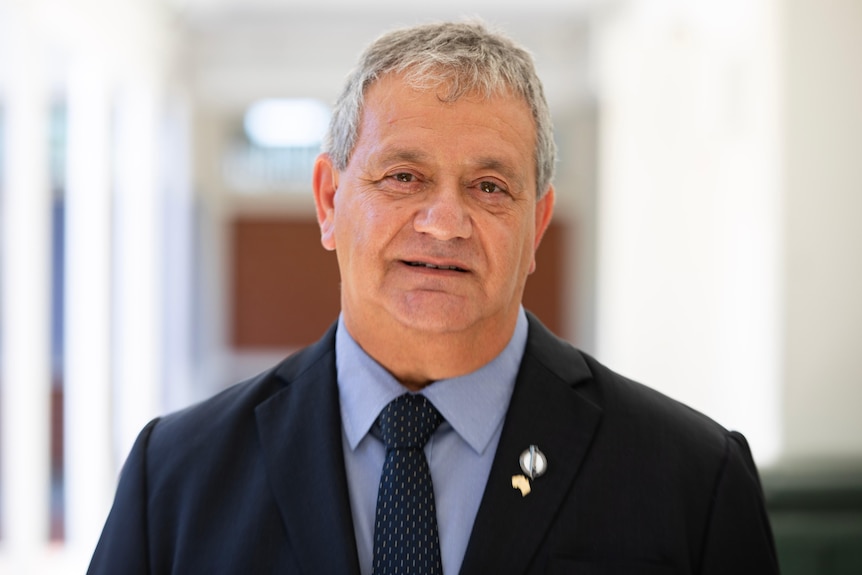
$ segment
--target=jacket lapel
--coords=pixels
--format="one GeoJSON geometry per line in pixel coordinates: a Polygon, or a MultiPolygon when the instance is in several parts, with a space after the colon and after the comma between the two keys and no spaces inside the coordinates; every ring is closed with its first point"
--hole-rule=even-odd
{"type": "Polygon", "coordinates": [[[601,409],[577,392],[577,384],[591,379],[590,371],[580,354],[547,331],[534,317],[530,316],[530,335],[498,447],[461,570],[461,574],[510,573],[525,573],[542,542],[558,509],[571,490],[575,477],[588,450],[601,417],[601,409]],[[519,464],[520,454],[531,445],[536,445],[547,458],[547,471],[531,482],[531,492],[526,496],[512,486],[512,477],[523,474],[519,464]]]}
{"type": "Polygon", "coordinates": [[[266,467],[277,503],[295,556],[304,574],[327,573],[359,574],[357,554],[343,456],[342,436],[334,353],[334,328],[319,342],[285,363],[276,374],[288,383],[284,389],[257,407],[256,417],[266,467]]]}

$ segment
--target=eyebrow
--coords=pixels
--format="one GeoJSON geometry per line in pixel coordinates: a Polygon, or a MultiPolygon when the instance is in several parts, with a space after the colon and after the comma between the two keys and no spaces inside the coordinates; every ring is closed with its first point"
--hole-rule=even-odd
{"type": "Polygon", "coordinates": [[[524,182],[516,170],[509,164],[496,158],[490,157],[480,157],[476,163],[475,161],[475,166],[481,169],[486,169],[495,171],[501,174],[507,179],[516,183],[520,186],[523,186],[524,182]]]}
{"type": "Polygon", "coordinates": [[[423,151],[418,149],[412,149],[395,148],[388,150],[384,149],[373,161],[374,164],[388,164],[394,161],[403,161],[413,163],[421,163],[428,160],[429,155],[423,151]]]}

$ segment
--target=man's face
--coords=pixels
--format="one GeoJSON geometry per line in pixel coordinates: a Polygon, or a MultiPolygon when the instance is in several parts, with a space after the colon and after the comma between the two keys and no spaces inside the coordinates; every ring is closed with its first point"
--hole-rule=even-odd
{"type": "Polygon", "coordinates": [[[431,333],[457,332],[482,334],[482,330],[512,328],[527,276],[533,270],[535,249],[550,219],[553,203],[553,189],[537,202],[534,150],[535,126],[528,105],[521,98],[465,96],[454,102],[441,102],[434,91],[413,90],[394,74],[377,81],[367,92],[356,145],[347,168],[337,173],[326,155],[319,157],[315,170],[315,194],[324,247],[337,251],[342,283],[342,310],[350,330],[384,329],[395,326],[431,333]]]}

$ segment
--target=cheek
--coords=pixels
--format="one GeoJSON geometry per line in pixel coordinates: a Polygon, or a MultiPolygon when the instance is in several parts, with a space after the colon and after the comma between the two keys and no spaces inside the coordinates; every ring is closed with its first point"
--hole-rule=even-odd
{"type": "Polygon", "coordinates": [[[385,247],[397,234],[404,224],[403,219],[406,213],[400,209],[375,200],[367,196],[359,196],[344,200],[337,208],[338,235],[341,247],[350,251],[355,257],[372,258],[380,255],[385,247]]]}
{"type": "Polygon", "coordinates": [[[499,271],[507,275],[511,281],[520,281],[521,277],[527,272],[533,257],[533,250],[534,236],[531,225],[522,224],[518,226],[501,226],[495,230],[494,239],[488,246],[489,254],[496,255],[499,271]]]}
{"type": "Polygon", "coordinates": [[[386,244],[406,228],[411,227],[412,223],[412,212],[410,206],[405,203],[388,201],[378,198],[374,198],[359,202],[348,216],[363,221],[355,228],[360,228],[365,240],[370,243],[386,244]]]}

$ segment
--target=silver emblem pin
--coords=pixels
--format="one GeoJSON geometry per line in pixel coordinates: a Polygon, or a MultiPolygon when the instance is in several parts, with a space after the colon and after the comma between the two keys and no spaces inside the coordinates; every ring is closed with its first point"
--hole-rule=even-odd
{"type": "Polygon", "coordinates": [[[544,474],[547,469],[547,460],[544,454],[540,451],[536,445],[530,445],[530,447],[522,453],[519,460],[521,469],[528,478],[534,479],[544,474]]]}

